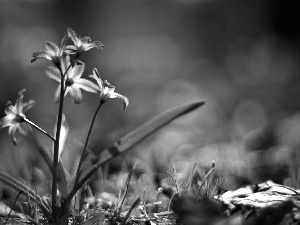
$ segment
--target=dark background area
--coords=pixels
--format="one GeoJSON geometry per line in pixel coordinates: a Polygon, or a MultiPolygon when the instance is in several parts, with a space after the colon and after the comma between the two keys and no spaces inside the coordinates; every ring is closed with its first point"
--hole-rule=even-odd
{"type": "MultiPolygon", "coordinates": [[[[86,63],[85,77],[91,73],[93,68],[97,67],[102,78],[106,79],[116,87],[115,91],[128,97],[131,105],[124,112],[119,100],[109,100],[100,111],[89,146],[96,152],[103,149],[152,117],[172,107],[195,100],[205,100],[206,106],[176,121],[165,129],[135,148],[133,155],[137,157],[124,157],[128,163],[134,160],[148,161],[153,158],[162,165],[174,160],[178,167],[178,171],[184,173],[189,170],[193,162],[198,162],[203,165],[210,165],[212,159],[216,160],[217,167],[231,174],[239,175],[252,179],[264,179],[275,174],[262,173],[261,166],[275,165],[285,171],[282,176],[289,176],[288,172],[299,144],[300,120],[300,78],[299,74],[300,26],[300,3],[296,0],[165,0],[66,1],[30,0],[14,1],[2,0],[0,10],[0,66],[1,70],[0,85],[0,106],[4,109],[7,100],[15,100],[20,89],[27,88],[25,99],[36,99],[37,105],[27,112],[27,117],[46,130],[52,133],[58,107],[53,100],[56,83],[46,77],[44,70],[52,62],[45,60],[39,60],[31,65],[30,61],[33,52],[44,49],[46,41],[50,40],[58,44],[69,26],[79,34],[103,42],[105,46],[103,51],[92,50],[84,54],[80,59],[86,63]]],[[[69,143],[74,147],[74,139],[84,142],[91,119],[98,102],[98,96],[85,92],[81,105],[74,105],[67,96],[64,112],[70,125],[69,143]]],[[[124,159],[116,159],[115,166],[121,165],[124,159]]]]}

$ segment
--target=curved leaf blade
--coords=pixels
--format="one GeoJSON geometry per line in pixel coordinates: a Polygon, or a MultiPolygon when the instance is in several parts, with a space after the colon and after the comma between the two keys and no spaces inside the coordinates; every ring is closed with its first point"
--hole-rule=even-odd
{"type": "Polygon", "coordinates": [[[69,184],[67,187],[67,201],[70,201],[79,189],[98,168],[111,160],[116,157],[126,152],[134,146],[155,132],[169,123],[175,119],[188,113],[204,105],[204,101],[197,101],[195,102],[189,103],[176,107],[165,112],[151,119],[113,144],[112,146],[102,152],[93,159],[86,164],[77,175],[69,184]]]}

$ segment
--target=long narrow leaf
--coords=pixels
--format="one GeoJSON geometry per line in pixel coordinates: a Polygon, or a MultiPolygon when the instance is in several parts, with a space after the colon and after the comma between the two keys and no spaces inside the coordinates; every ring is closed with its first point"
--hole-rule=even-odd
{"type": "Polygon", "coordinates": [[[175,119],[198,108],[205,103],[201,101],[196,101],[198,102],[189,103],[182,105],[167,111],[159,115],[148,121],[133,131],[116,142],[110,147],[102,152],[92,160],[85,165],[78,174],[69,184],[67,188],[67,201],[70,201],[71,199],[79,189],[87,180],[98,168],[111,160],[116,157],[124,153],[143,140],[149,136],[175,119]]]}
{"type": "MultiPolygon", "coordinates": [[[[95,223],[100,221],[100,219],[102,223],[104,220],[104,214],[102,213],[99,214],[97,214],[85,221],[80,224],[83,225],[91,225],[95,224],[95,223]]],[[[97,224],[99,224],[98,222],[97,224]]]]}
{"type": "Polygon", "coordinates": [[[196,192],[194,199],[196,200],[197,198],[197,196],[199,192],[204,184],[204,183],[211,173],[214,172],[215,168],[213,166],[204,177],[196,192]]]}
{"type": "Polygon", "coordinates": [[[177,179],[178,181],[177,177],[177,173],[174,161],[173,162],[173,176],[172,176],[174,180],[175,185],[177,192],[178,195],[181,196],[179,185],[177,179]]]}
{"type": "Polygon", "coordinates": [[[129,219],[130,216],[135,209],[140,205],[141,201],[141,197],[138,197],[133,204],[129,210],[125,217],[121,222],[120,225],[125,225],[129,219]]]}
{"type": "Polygon", "coordinates": [[[29,189],[26,185],[23,184],[19,181],[15,179],[1,171],[0,172],[0,180],[16,190],[22,193],[22,195],[26,196],[27,197],[29,195],[30,198],[34,200],[46,215],[49,216],[50,214],[50,213],[47,207],[43,204],[42,199],[40,196],[35,194],[33,190],[29,189]],[[28,191],[28,194],[27,193],[28,191]]]}
{"type": "Polygon", "coordinates": [[[195,162],[192,170],[189,176],[187,183],[187,188],[189,192],[191,192],[192,182],[195,171],[196,164],[195,162]]]}
{"type": "Polygon", "coordinates": [[[129,185],[133,171],[135,167],[135,163],[131,168],[128,175],[126,182],[126,186],[122,197],[117,207],[118,212],[120,213],[121,209],[123,204],[129,188],[129,185]]]}
{"type": "MultiPolygon", "coordinates": [[[[67,195],[66,187],[67,187],[69,179],[68,181],[68,179],[70,176],[67,171],[64,167],[62,162],[60,158],[58,164],[58,175],[57,179],[58,181],[59,189],[63,197],[66,197],[67,195]]],[[[45,161],[50,170],[51,172],[53,168],[53,153],[41,143],[40,142],[36,137],[35,139],[35,144],[41,155],[45,161]]]]}

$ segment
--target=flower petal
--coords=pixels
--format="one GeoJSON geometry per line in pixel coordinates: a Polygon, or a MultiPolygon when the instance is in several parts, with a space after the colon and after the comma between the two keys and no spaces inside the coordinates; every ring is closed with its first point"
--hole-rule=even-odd
{"type": "Polygon", "coordinates": [[[76,80],[80,79],[80,77],[81,77],[83,73],[85,68],[85,64],[84,63],[80,61],[76,61],[76,63],[73,68],[70,69],[68,74],[68,78],[72,78],[76,83],[76,80]]]}
{"type": "Polygon", "coordinates": [[[48,77],[54,80],[55,80],[60,83],[61,81],[61,76],[60,72],[58,68],[53,66],[49,66],[47,67],[45,72],[48,77]]]}
{"type": "Polygon", "coordinates": [[[83,47],[84,47],[84,51],[88,51],[93,48],[95,48],[103,50],[103,46],[104,46],[101,42],[97,41],[95,41],[91,43],[85,43],[83,47]]]}
{"type": "Polygon", "coordinates": [[[1,128],[1,129],[5,127],[10,126],[13,124],[12,122],[14,118],[14,116],[10,115],[8,116],[6,116],[1,119],[1,124],[0,122],[1,128]]]}
{"type": "Polygon", "coordinates": [[[54,56],[58,54],[57,53],[59,52],[59,47],[54,43],[50,41],[46,43],[46,50],[50,56],[54,56]]]}
{"type": "Polygon", "coordinates": [[[111,96],[114,92],[115,91],[115,87],[111,85],[111,84],[106,81],[108,80],[105,80],[103,86],[104,84],[104,87],[103,94],[106,95],[110,98],[111,98],[111,96]]]}
{"type": "MultiPolygon", "coordinates": [[[[59,155],[60,157],[64,149],[67,137],[69,131],[69,127],[68,123],[64,114],[62,114],[62,121],[60,133],[59,150],[59,155]]],[[[54,127],[54,136],[56,133],[57,125],[57,121],[56,119],[56,123],[54,127]]]]}
{"type": "Polygon", "coordinates": [[[59,156],[61,156],[61,154],[62,154],[65,147],[65,145],[67,137],[69,131],[69,127],[68,123],[64,114],[63,113],[62,120],[60,135],[59,150],[59,156]]]}
{"type": "Polygon", "coordinates": [[[91,42],[91,38],[87,36],[82,37],[80,38],[82,42],[83,43],[87,43],[91,42]]]}
{"type": "Polygon", "coordinates": [[[76,80],[74,84],[72,84],[76,86],[74,87],[80,88],[84,90],[89,92],[96,93],[98,90],[98,86],[94,83],[89,80],[83,78],[79,78],[81,79],[76,80]]]}
{"type": "Polygon", "coordinates": [[[23,108],[23,113],[27,112],[26,111],[34,106],[36,102],[33,100],[29,100],[29,101],[24,103],[23,108]]]}
{"type": "Polygon", "coordinates": [[[16,107],[12,105],[13,104],[9,101],[6,105],[5,111],[6,115],[11,115],[15,116],[17,114],[16,107]]]}
{"type": "Polygon", "coordinates": [[[103,50],[104,46],[104,44],[102,42],[98,41],[94,41],[95,42],[93,42],[95,46],[96,44],[96,48],[102,50],[103,50]]]}
{"type": "Polygon", "coordinates": [[[39,51],[41,52],[37,52],[33,53],[33,60],[32,58],[31,63],[35,62],[38,58],[45,58],[49,60],[51,60],[51,58],[49,54],[45,51],[39,51]]]}
{"type": "Polygon", "coordinates": [[[31,132],[29,131],[32,131],[31,127],[32,126],[26,123],[21,123],[23,124],[19,124],[18,127],[19,132],[23,135],[26,136],[31,132]]]}
{"type": "Polygon", "coordinates": [[[77,42],[78,38],[76,33],[74,32],[76,31],[74,31],[70,28],[67,29],[68,35],[75,45],[77,42]]]}
{"type": "Polygon", "coordinates": [[[128,98],[124,96],[114,92],[114,93],[111,94],[110,98],[120,98],[123,102],[123,108],[124,110],[128,107],[129,103],[129,102],[128,98]]]}
{"type": "Polygon", "coordinates": [[[57,90],[56,88],[54,99],[55,103],[58,103],[60,98],[61,88],[61,87],[62,86],[58,85],[57,90]]]}
{"type": "Polygon", "coordinates": [[[103,82],[100,77],[98,70],[95,68],[93,70],[93,74],[89,75],[91,78],[95,79],[98,84],[99,88],[98,91],[103,92],[103,82]]]}
{"type": "Polygon", "coordinates": [[[25,89],[21,90],[18,94],[19,94],[19,98],[17,99],[16,106],[16,110],[17,114],[23,113],[23,103],[24,93],[26,90],[25,89]]]}
{"type": "Polygon", "coordinates": [[[73,45],[70,45],[66,46],[64,51],[68,54],[76,54],[77,52],[77,48],[73,45]]]}
{"type": "Polygon", "coordinates": [[[65,35],[62,40],[61,43],[61,45],[60,50],[64,50],[65,46],[66,46],[66,43],[69,37],[67,36],[69,35],[65,35]]]}
{"type": "Polygon", "coordinates": [[[70,89],[70,87],[68,87],[65,89],[64,96],[64,97],[69,93],[70,89]]]}
{"type": "Polygon", "coordinates": [[[70,89],[70,94],[72,98],[74,103],[77,104],[81,103],[82,99],[82,94],[79,88],[77,88],[73,86],[72,86],[68,89],[70,89]]]}
{"type": "Polygon", "coordinates": [[[16,146],[17,144],[17,142],[15,137],[16,131],[18,128],[19,124],[15,124],[15,125],[10,126],[8,132],[12,139],[12,141],[16,146]]]}

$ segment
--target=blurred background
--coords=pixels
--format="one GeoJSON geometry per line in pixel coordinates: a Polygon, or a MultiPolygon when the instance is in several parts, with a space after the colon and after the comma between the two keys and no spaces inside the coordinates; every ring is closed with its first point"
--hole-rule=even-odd
{"type": "MultiPolygon", "coordinates": [[[[152,117],[175,106],[196,100],[204,100],[206,103],[204,107],[181,118],[134,148],[130,154],[116,159],[112,165],[113,170],[125,169],[133,161],[138,161],[138,168],[149,173],[164,172],[175,162],[180,179],[184,179],[195,162],[209,167],[214,159],[216,163],[216,168],[224,174],[225,182],[231,187],[250,182],[257,182],[269,179],[282,183],[289,177],[289,182],[294,182],[298,174],[297,160],[299,148],[300,122],[300,66],[299,62],[300,38],[300,2],[295,0],[123,0],[81,1],[37,0],[1,0],[0,15],[0,67],[1,71],[0,84],[0,105],[3,110],[8,100],[15,101],[18,92],[23,88],[28,89],[24,98],[36,100],[36,106],[28,111],[27,117],[52,134],[58,108],[53,99],[57,83],[45,76],[45,68],[52,63],[46,60],[40,60],[30,64],[32,53],[44,49],[46,40],[59,44],[69,27],[79,34],[103,42],[105,46],[103,51],[93,49],[81,56],[81,60],[87,64],[84,76],[91,74],[94,67],[98,68],[101,76],[117,87],[115,91],[128,97],[131,102],[127,110],[123,110],[120,100],[110,100],[101,109],[89,145],[96,154],[152,117]]],[[[98,103],[98,96],[84,92],[82,104],[74,105],[68,95],[64,111],[70,127],[68,143],[69,153],[64,156],[70,167],[74,166],[73,155],[78,154],[82,147],[78,142],[84,142],[91,119],[98,103]]],[[[14,154],[22,161],[24,157],[30,161],[34,154],[22,153],[11,146],[5,154],[14,154]]],[[[7,140],[7,129],[1,131],[2,141],[7,140]]]]}

